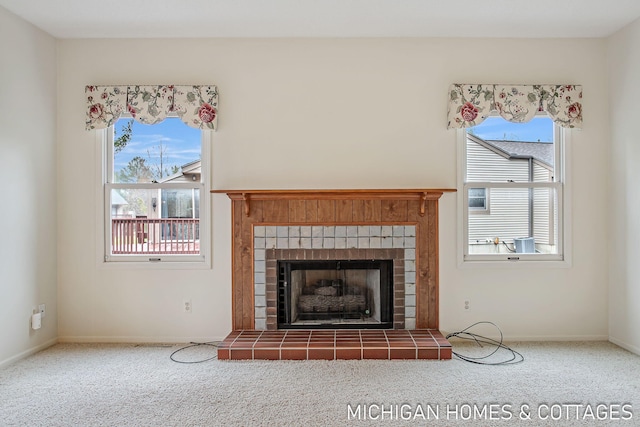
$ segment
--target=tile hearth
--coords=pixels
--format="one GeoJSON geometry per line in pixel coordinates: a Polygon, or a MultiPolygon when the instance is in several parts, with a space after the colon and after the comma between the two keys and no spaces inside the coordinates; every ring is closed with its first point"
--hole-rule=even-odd
{"type": "Polygon", "coordinates": [[[314,330],[301,330],[296,329],[271,331],[259,330],[241,330],[231,332],[218,347],[218,360],[321,360],[402,359],[421,359],[446,360],[452,357],[451,343],[436,329],[406,330],[343,329],[335,330],[324,329],[314,330]]]}

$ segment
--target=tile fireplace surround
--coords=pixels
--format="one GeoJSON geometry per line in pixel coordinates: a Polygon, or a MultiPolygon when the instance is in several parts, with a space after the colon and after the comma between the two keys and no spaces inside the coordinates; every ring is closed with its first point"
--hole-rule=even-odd
{"type": "Polygon", "coordinates": [[[415,226],[387,226],[254,226],[254,278],[255,330],[277,330],[277,314],[266,307],[276,307],[277,276],[276,276],[277,260],[341,260],[392,259],[394,266],[394,320],[394,329],[415,329],[415,307],[416,303],[415,288],[415,226]]]}
{"type": "Polygon", "coordinates": [[[218,349],[219,359],[315,359],[374,358],[451,359],[451,346],[438,330],[438,201],[444,192],[456,191],[449,189],[414,189],[386,190],[213,190],[212,193],[226,193],[232,201],[232,320],[233,330],[218,349]],[[292,259],[393,259],[394,305],[393,330],[357,329],[277,330],[277,261],[292,259]]]}

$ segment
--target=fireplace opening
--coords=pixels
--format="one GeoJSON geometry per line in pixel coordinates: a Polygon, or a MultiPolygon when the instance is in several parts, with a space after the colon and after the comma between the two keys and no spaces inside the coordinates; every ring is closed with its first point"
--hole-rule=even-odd
{"type": "Polygon", "coordinates": [[[278,262],[278,293],[277,308],[279,329],[312,328],[359,328],[384,329],[393,327],[393,260],[290,260],[278,262]]]}

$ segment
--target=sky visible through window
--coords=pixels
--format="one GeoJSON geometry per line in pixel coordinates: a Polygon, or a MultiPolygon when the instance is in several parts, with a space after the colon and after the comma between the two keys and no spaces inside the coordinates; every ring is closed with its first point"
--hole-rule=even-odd
{"type": "MultiPolygon", "coordinates": [[[[126,166],[135,157],[141,157],[151,166],[159,163],[161,149],[163,153],[163,165],[170,170],[175,166],[179,167],[201,158],[201,131],[186,125],[179,118],[171,117],[155,125],[145,125],[133,120],[131,139],[123,150],[114,156],[114,171],[117,172],[126,166]]],[[[115,139],[122,135],[122,127],[129,122],[132,118],[120,118],[116,124],[115,129],[115,139]]]]}
{"type": "Polygon", "coordinates": [[[489,117],[484,121],[475,127],[471,128],[470,132],[480,138],[486,140],[501,140],[527,142],[544,142],[553,143],[553,123],[551,119],[547,117],[535,117],[530,121],[526,123],[512,123],[507,121],[500,117],[489,117]]]}

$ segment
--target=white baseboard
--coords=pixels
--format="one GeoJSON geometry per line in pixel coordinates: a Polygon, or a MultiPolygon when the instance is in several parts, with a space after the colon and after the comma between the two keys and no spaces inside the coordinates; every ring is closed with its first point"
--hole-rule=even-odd
{"type": "Polygon", "coordinates": [[[25,358],[43,350],[56,344],[59,342],[57,338],[47,341],[44,343],[32,348],[27,350],[7,359],[0,362],[0,369],[1,369],[14,363],[25,358]]]}
{"type": "MultiPolygon", "coordinates": [[[[512,335],[502,337],[505,342],[523,341],[524,342],[557,342],[568,341],[572,342],[583,341],[608,341],[610,340],[608,335],[512,335]]],[[[499,340],[500,336],[498,335],[490,334],[485,336],[494,340],[499,340]]],[[[446,337],[450,332],[441,330],[441,333],[446,337]]],[[[468,332],[474,332],[472,329],[468,332]]]]}
{"type": "Polygon", "coordinates": [[[609,337],[606,335],[559,335],[557,336],[513,336],[505,337],[505,340],[514,341],[570,341],[608,341],[609,337]]]}
{"type": "Polygon", "coordinates": [[[161,337],[139,336],[62,336],[58,338],[58,342],[63,343],[105,343],[114,344],[118,343],[131,344],[183,344],[193,342],[202,343],[217,342],[221,341],[226,337],[161,337]]]}
{"type": "Polygon", "coordinates": [[[614,344],[631,352],[637,355],[640,355],[640,348],[638,347],[627,343],[614,337],[609,337],[609,341],[614,344]]]}

